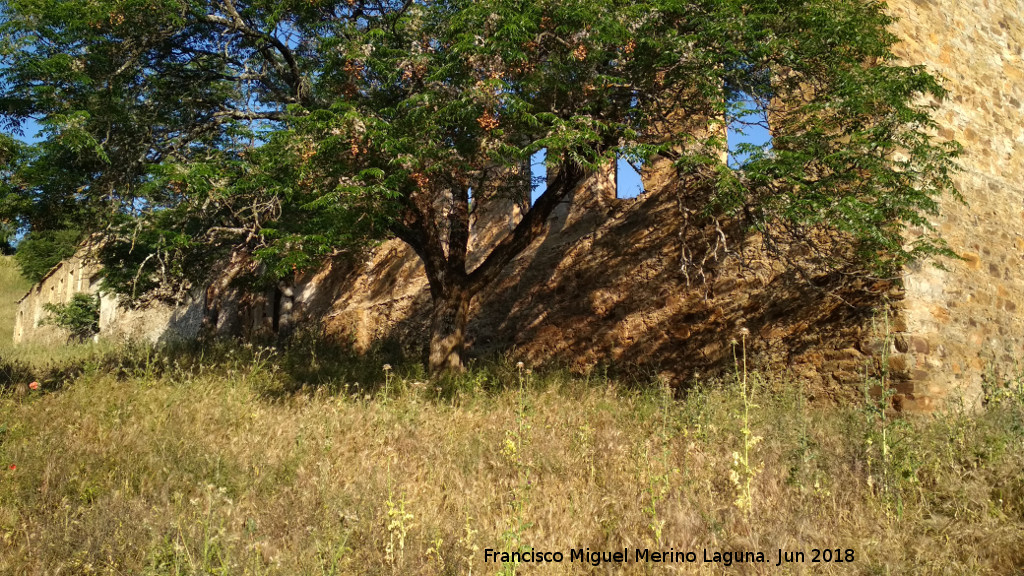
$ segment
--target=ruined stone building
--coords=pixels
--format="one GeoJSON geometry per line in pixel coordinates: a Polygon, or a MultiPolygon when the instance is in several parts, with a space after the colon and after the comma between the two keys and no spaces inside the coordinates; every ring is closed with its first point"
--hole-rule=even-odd
{"type": "Polygon", "coordinates": [[[98,279],[94,282],[95,269],[86,266],[81,258],[73,257],[62,262],[55,267],[20,300],[16,317],[13,338],[15,343],[26,341],[55,341],[66,338],[56,327],[44,325],[46,313],[45,304],[61,304],[69,302],[73,295],[80,292],[93,293],[98,289],[98,279]]]}
{"type": "MultiPolygon", "coordinates": [[[[468,334],[472,354],[508,351],[533,364],[554,363],[582,371],[610,365],[639,366],[683,384],[708,371],[731,365],[738,328],[748,328],[750,356],[782,373],[810,380],[816,395],[834,398],[858,394],[867,372],[879,373],[884,363],[901,407],[927,410],[955,397],[977,402],[984,374],[1012,375],[1024,353],[1024,6],[1020,0],[980,0],[968,3],[893,0],[888,7],[899,19],[892,29],[902,40],[897,53],[907,63],[924,65],[942,77],[951,97],[937,109],[941,139],[955,139],[966,147],[955,181],[966,202],[947,200],[935,224],[962,260],[945,261],[943,269],[925,263],[906,270],[902,283],[858,285],[825,275],[803,283],[751,246],[732,246],[705,278],[689,277],[680,250],[690,241],[672,180],[647,173],[646,193],[633,201],[615,198],[614,172],[596,175],[576,193],[577,200],[552,216],[547,234],[513,262],[495,284],[476,298],[468,334]]],[[[216,315],[206,323],[228,330],[232,326],[271,333],[313,326],[365,350],[388,340],[413,350],[424,341],[431,298],[421,264],[409,248],[395,239],[378,247],[363,263],[332,261],[320,270],[257,297],[224,299],[224,291],[202,293],[185,310],[166,310],[135,326],[152,341],[171,334],[154,326],[187,325],[174,333],[184,337],[196,333],[203,313],[216,315]]],[[[72,261],[54,270],[22,300],[15,334],[19,341],[33,336],[41,304],[91,287],[88,271],[72,261]]],[[[486,245],[502,232],[500,217],[490,227],[479,225],[478,245],[486,245]]],[[[103,331],[126,321],[134,316],[109,313],[103,331]]]]}
{"type": "Polygon", "coordinates": [[[162,304],[152,304],[142,309],[134,310],[121,306],[117,298],[110,294],[100,293],[99,269],[81,253],[60,263],[51,270],[19,300],[13,338],[15,344],[26,342],[64,343],[68,336],[62,329],[44,322],[48,314],[46,304],[67,304],[75,293],[100,294],[100,334],[109,339],[146,341],[156,343],[179,339],[193,338],[198,334],[202,319],[202,302],[193,300],[176,307],[162,304]]]}
{"type": "Polygon", "coordinates": [[[1008,375],[1016,371],[1015,362],[1024,356],[1024,3],[1018,0],[984,0],[960,3],[902,0],[888,3],[894,15],[900,18],[893,31],[903,40],[898,54],[908,62],[924,64],[945,78],[950,97],[937,112],[942,138],[959,140],[966,148],[960,163],[964,170],[954,178],[966,202],[947,201],[937,224],[951,246],[965,260],[946,262],[946,271],[926,265],[908,271],[904,279],[905,291],[894,327],[899,335],[894,365],[906,378],[901,390],[924,405],[961,391],[972,397],[978,394],[982,376],[989,371],[1008,375]]]}

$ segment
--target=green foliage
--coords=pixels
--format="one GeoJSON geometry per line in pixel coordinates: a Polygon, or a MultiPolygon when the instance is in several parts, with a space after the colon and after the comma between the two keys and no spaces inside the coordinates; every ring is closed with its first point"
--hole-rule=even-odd
{"type": "Polygon", "coordinates": [[[55,325],[68,331],[72,340],[83,341],[91,337],[99,332],[100,296],[83,293],[75,293],[69,302],[62,304],[49,303],[44,305],[44,309],[48,314],[43,323],[55,325]]]}
{"type": "Polygon", "coordinates": [[[21,219],[34,229],[67,227],[68,220],[104,232],[109,286],[125,293],[156,290],[171,282],[194,283],[216,271],[210,260],[231,252],[254,255],[270,277],[283,277],[338,253],[397,235],[422,257],[434,295],[472,294],[540,234],[548,212],[592,171],[622,157],[648,164],[658,157],[672,159],[686,202],[705,218],[740,220],[740,231],[760,230],[769,247],[808,244],[822,265],[887,276],[917,258],[949,253],[928,222],[942,196],[951,192],[957,145],[933,141],[935,125],[928,102],[946,97],[938,81],[923,69],[898,64],[884,4],[870,0],[639,0],[452,0],[437,2],[337,0],[8,0],[0,26],[0,119],[15,128],[28,117],[42,118],[45,140],[27,152],[3,181],[21,219]],[[533,153],[546,148],[551,184],[510,237],[471,271],[465,261],[471,212],[497,200],[525,203],[530,188],[522,169],[533,153]],[[723,163],[725,124],[741,114],[738,103],[753,98],[771,113],[773,148],[748,147],[749,159],[739,171],[723,163]],[[911,226],[926,231],[907,244],[904,232],[911,226]]]}
{"type": "Polygon", "coordinates": [[[34,283],[39,281],[55,266],[63,260],[74,255],[80,247],[81,231],[66,228],[65,230],[43,230],[29,232],[19,243],[14,257],[23,276],[34,283]]]}
{"type": "Polygon", "coordinates": [[[18,227],[18,216],[25,212],[25,202],[16,191],[16,169],[26,156],[26,147],[16,140],[5,134],[0,133],[0,247],[5,254],[11,254],[11,243],[15,238],[18,227]]]}

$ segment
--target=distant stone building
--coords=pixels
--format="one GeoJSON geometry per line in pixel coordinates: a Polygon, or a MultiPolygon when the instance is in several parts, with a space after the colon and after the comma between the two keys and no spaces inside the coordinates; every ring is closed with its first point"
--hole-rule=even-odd
{"type": "Polygon", "coordinates": [[[34,342],[59,343],[67,340],[67,333],[59,327],[43,323],[48,314],[44,307],[48,304],[67,304],[76,293],[100,294],[100,333],[104,338],[145,341],[154,343],[195,338],[202,324],[202,302],[193,300],[177,307],[161,304],[152,304],[139,309],[129,309],[120,305],[116,297],[100,292],[99,268],[87,260],[82,253],[59,263],[19,301],[13,337],[16,344],[29,341],[34,342]]]}
{"type": "Polygon", "coordinates": [[[60,263],[49,272],[19,300],[13,338],[15,343],[27,341],[42,341],[49,342],[66,339],[66,335],[60,328],[43,324],[47,314],[44,308],[45,304],[63,304],[69,302],[75,293],[96,293],[98,286],[93,285],[99,281],[93,278],[96,270],[85,265],[81,258],[74,257],[60,263]]]}

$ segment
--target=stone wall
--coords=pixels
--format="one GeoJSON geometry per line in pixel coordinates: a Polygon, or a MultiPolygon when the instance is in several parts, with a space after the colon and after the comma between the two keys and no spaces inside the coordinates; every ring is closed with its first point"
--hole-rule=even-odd
{"type": "MultiPolygon", "coordinates": [[[[577,193],[583,201],[554,218],[548,235],[517,259],[500,281],[476,300],[470,334],[475,353],[511,348],[531,362],[553,361],[579,369],[624,363],[650,367],[679,382],[700,371],[729,365],[733,350],[730,343],[741,325],[751,330],[750,347],[759,359],[811,380],[819,392],[832,396],[858,394],[866,372],[878,372],[885,361],[900,406],[928,411],[951,399],[977,405],[985,373],[1011,374],[1024,354],[1024,22],[1024,3],[1014,0],[989,0],[962,4],[923,0],[896,0],[888,4],[897,21],[891,30],[903,40],[897,51],[907,64],[921,64],[944,78],[951,97],[938,106],[939,138],[959,140],[965,148],[956,182],[967,203],[946,200],[935,223],[962,260],[943,261],[944,270],[926,263],[906,271],[903,285],[848,286],[824,274],[801,283],[760,252],[755,238],[724,251],[700,277],[689,274],[685,250],[707,237],[708,230],[686,230],[687,211],[677,200],[685,194],[657,173],[648,175],[648,194],[635,201],[610,201],[601,174],[577,193]]],[[[406,247],[393,241],[382,246],[365,265],[331,273],[345,279],[322,314],[330,331],[345,335],[363,348],[383,338],[422,343],[429,298],[418,262],[406,247]]]]}
{"type": "Polygon", "coordinates": [[[927,409],[949,399],[962,397],[972,404],[980,397],[982,376],[989,372],[1009,375],[1017,370],[1015,363],[1024,357],[1024,2],[1017,0],[979,0],[971,2],[948,2],[933,0],[900,0],[889,2],[891,12],[900,19],[892,29],[903,40],[897,52],[907,63],[922,64],[943,77],[951,97],[937,111],[941,139],[955,139],[963,144],[962,172],[954,178],[967,204],[946,201],[936,224],[963,261],[946,262],[946,271],[925,265],[907,271],[901,317],[893,324],[899,335],[892,365],[903,380],[898,386],[908,401],[927,409]]]}
{"type": "Polygon", "coordinates": [[[89,265],[80,257],[76,256],[60,263],[53,269],[19,301],[13,337],[15,344],[28,341],[48,343],[64,342],[67,337],[63,330],[51,325],[43,325],[42,322],[48,315],[44,308],[46,304],[63,304],[69,302],[74,294],[81,292],[93,293],[98,289],[96,276],[97,268],[89,265]]]}
{"type": "MultiPolygon", "coordinates": [[[[746,343],[751,362],[808,380],[808,390],[817,397],[845,398],[860,396],[866,369],[877,363],[879,338],[871,326],[891,286],[844,286],[842,279],[825,274],[803,280],[763,253],[759,239],[751,236],[736,245],[717,245],[719,234],[712,223],[696,221],[684,204],[693,195],[692,183],[670,178],[660,166],[652,166],[645,175],[647,193],[634,200],[615,199],[613,169],[590,177],[550,219],[547,233],[510,264],[497,281],[474,299],[468,333],[471,358],[509,352],[533,366],[562,366],[580,373],[611,367],[634,373],[658,374],[680,388],[700,377],[731,371],[742,327],[751,331],[746,343]],[[689,259],[698,253],[710,256],[704,267],[695,266],[689,259]]],[[[337,261],[296,286],[295,310],[300,318],[362,351],[389,342],[415,356],[422,353],[426,341],[431,300],[422,266],[412,250],[397,240],[384,243],[362,262],[337,261]]],[[[498,214],[478,221],[479,241],[471,246],[471,260],[479,258],[508,228],[498,214]]],[[[743,236],[735,230],[726,231],[729,239],[743,236]]]]}
{"type": "MultiPolygon", "coordinates": [[[[42,323],[47,315],[45,304],[65,304],[77,293],[100,294],[98,267],[86,260],[84,252],[57,265],[19,301],[14,332],[14,343],[32,342],[53,344],[67,342],[67,333],[60,328],[42,323]]],[[[204,301],[201,295],[179,306],[153,303],[142,308],[132,309],[122,306],[115,296],[101,293],[99,327],[103,339],[146,341],[154,343],[196,338],[202,326],[204,301]]]]}

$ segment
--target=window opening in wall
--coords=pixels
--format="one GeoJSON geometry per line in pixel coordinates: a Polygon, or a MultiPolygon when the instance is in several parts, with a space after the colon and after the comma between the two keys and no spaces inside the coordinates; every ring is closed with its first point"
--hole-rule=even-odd
{"type": "Polygon", "coordinates": [[[727,124],[728,166],[734,170],[738,170],[747,164],[754,154],[761,152],[769,152],[772,147],[772,140],[768,116],[768,98],[751,95],[747,93],[740,93],[730,104],[727,113],[727,124]]]}
{"type": "Polygon", "coordinates": [[[531,156],[530,165],[530,188],[531,192],[530,199],[530,206],[534,205],[536,201],[547,189],[547,176],[546,157],[547,149],[543,148],[531,156]]]}
{"type": "Polygon", "coordinates": [[[278,286],[274,292],[273,301],[272,324],[272,329],[275,333],[279,330],[282,305],[283,292],[278,286]]]}
{"type": "Polygon", "coordinates": [[[618,157],[616,164],[615,174],[616,194],[616,198],[625,199],[635,198],[646,191],[645,189],[641,174],[642,164],[639,160],[634,160],[624,157],[618,157]]]}
{"type": "MultiPolygon", "coordinates": [[[[616,199],[633,199],[646,192],[642,177],[643,160],[634,155],[626,154],[621,154],[616,158],[615,171],[615,181],[616,199]]],[[[634,93],[630,101],[629,110],[634,111],[639,103],[638,96],[634,93]]]]}

